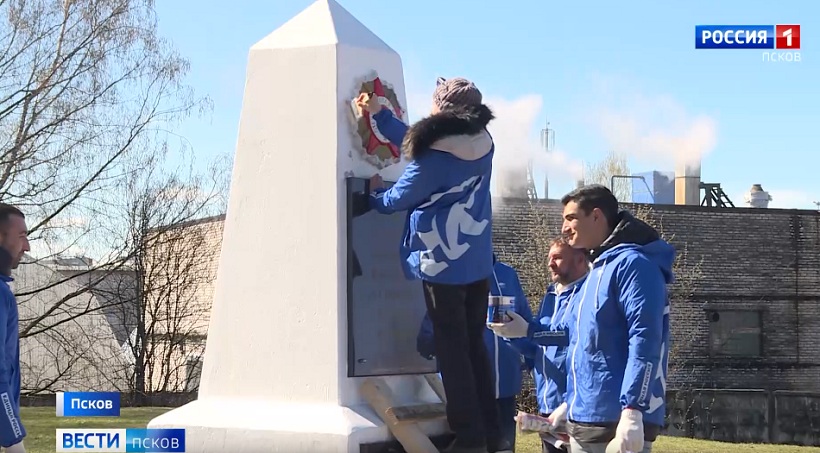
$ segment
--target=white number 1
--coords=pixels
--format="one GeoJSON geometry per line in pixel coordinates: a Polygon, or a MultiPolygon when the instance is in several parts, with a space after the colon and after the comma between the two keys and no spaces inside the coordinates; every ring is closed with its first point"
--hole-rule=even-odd
{"type": "Polygon", "coordinates": [[[787,46],[787,47],[791,47],[792,45],[792,30],[791,28],[784,31],[783,31],[782,35],[786,38],[787,46]]]}

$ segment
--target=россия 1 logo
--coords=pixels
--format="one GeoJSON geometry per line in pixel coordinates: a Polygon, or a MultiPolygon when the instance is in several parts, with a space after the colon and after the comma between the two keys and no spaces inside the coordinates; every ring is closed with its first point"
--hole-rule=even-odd
{"type": "Polygon", "coordinates": [[[777,61],[800,62],[800,24],[779,24],[777,25],[697,25],[695,32],[695,49],[759,49],[772,50],[763,54],[763,61],[777,61]]]}

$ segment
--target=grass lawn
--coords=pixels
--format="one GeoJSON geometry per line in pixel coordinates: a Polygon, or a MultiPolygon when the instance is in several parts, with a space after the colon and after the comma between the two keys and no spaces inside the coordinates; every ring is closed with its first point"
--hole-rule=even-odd
{"type": "MultiPolygon", "coordinates": [[[[820,448],[758,444],[737,444],[707,441],[684,438],[661,436],[653,446],[653,453],[738,453],[742,452],[769,453],[820,453],[820,448]]],[[[516,453],[541,453],[540,440],[536,435],[528,434],[518,436],[516,453]]]]}
{"type": "MultiPolygon", "coordinates": [[[[119,418],[100,417],[90,418],[56,418],[54,407],[22,407],[21,417],[28,432],[25,442],[28,453],[53,453],[55,449],[55,430],[59,428],[128,428],[145,427],[149,420],[170,409],[157,407],[145,408],[123,408],[119,418]]],[[[820,448],[755,444],[733,444],[662,436],[655,445],[652,453],[732,453],[736,452],[777,453],[820,453],[820,448]]],[[[535,434],[519,435],[517,453],[540,453],[540,440],[535,434]]]]}
{"type": "Polygon", "coordinates": [[[56,429],[85,428],[96,428],[105,429],[145,427],[151,419],[171,409],[168,408],[155,407],[141,408],[122,408],[120,417],[56,417],[55,407],[21,407],[21,417],[23,424],[27,431],[27,435],[24,441],[27,453],[54,453],[56,442],[56,429]]]}

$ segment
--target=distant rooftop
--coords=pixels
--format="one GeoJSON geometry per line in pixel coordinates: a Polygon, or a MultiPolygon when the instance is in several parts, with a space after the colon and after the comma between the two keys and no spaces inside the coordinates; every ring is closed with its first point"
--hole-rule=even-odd
{"type": "Polygon", "coordinates": [[[94,266],[94,261],[91,257],[75,256],[68,257],[64,256],[58,256],[40,260],[39,263],[47,266],[61,268],[88,268],[94,266]]]}

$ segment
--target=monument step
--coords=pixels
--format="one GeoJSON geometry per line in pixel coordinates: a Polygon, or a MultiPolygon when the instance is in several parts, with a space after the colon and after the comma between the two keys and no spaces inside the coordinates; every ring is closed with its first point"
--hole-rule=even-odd
{"type": "MultiPolygon", "coordinates": [[[[383,421],[407,453],[436,453],[440,451],[431,439],[423,432],[418,423],[431,420],[446,418],[445,402],[404,405],[396,405],[392,391],[383,378],[373,377],[365,379],[360,388],[360,392],[363,397],[383,421]]],[[[442,390],[438,376],[426,375],[426,379],[436,393],[442,390]]]]}
{"type": "Polygon", "coordinates": [[[423,404],[417,404],[405,406],[394,407],[390,407],[385,411],[385,415],[394,419],[397,424],[415,423],[421,421],[433,420],[435,419],[446,418],[446,407],[444,403],[427,403],[423,404]]]}

